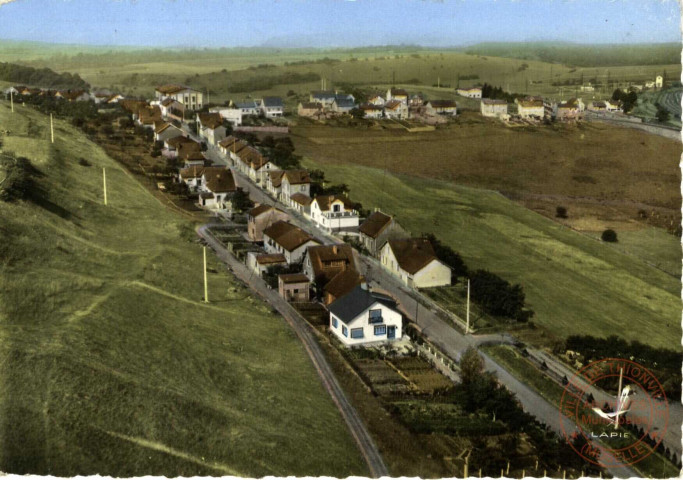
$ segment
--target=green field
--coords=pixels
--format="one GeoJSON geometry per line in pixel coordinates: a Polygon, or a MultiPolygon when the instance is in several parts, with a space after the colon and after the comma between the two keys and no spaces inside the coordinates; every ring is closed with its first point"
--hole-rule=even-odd
{"type": "MultiPolygon", "coordinates": [[[[212,103],[249,96],[278,95],[285,96],[291,90],[297,95],[288,97],[290,107],[308,96],[311,89],[320,89],[320,81],[292,84],[281,84],[263,89],[241,92],[230,91],[230,86],[240,82],[250,82],[286,74],[316,74],[326,79],[329,88],[350,84],[382,88],[393,85],[404,85],[412,91],[421,91],[433,98],[432,94],[447,98],[457,84],[468,85],[486,82],[516,93],[548,95],[565,99],[575,95],[588,99],[609,97],[616,83],[643,83],[665,72],[669,80],[680,77],[681,68],[679,63],[623,65],[623,51],[615,51],[614,56],[620,60],[612,66],[597,67],[562,64],[563,56],[542,62],[536,53],[507,58],[467,53],[461,49],[425,49],[410,46],[320,50],[314,49],[233,48],[229,49],[144,49],[66,46],[52,45],[42,50],[40,44],[0,42],[0,53],[6,60],[38,67],[46,66],[60,72],[77,73],[96,88],[107,88],[133,95],[151,95],[155,85],[172,82],[184,83],[204,91],[210,91],[212,103]],[[553,83],[566,84],[581,81],[612,85],[584,95],[573,86],[560,91],[553,83]],[[436,84],[450,85],[450,91],[434,92],[426,91],[436,84]]],[[[590,52],[591,46],[575,46],[574,50],[583,48],[590,52]]],[[[611,55],[608,48],[601,51],[601,55],[611,55]]],[[[663,55],[662,62],[671,56],[663,55]]],[[[598,65],[611,65],[602,61],[598,65]]]]}
{"type": "Polygon", "coordinates": [[[191,224],[173,214],[84,136],[65,122],[56,121],[56,144],[47,143],[49,127],[45,117],[26,108],[12,114],[4,101],[0,106],[0,124],[12,134],[2,138],[4,151],[27,157],[38,171],[30,200],[0,204],[0,412],[0,471],[62,476],[97,474],[126,477],[148,474],[169,476],[220,475],[250,476],[323,475],[342,477],[369,473],[341,417],[321,383],[302,345],[284,321],[233,278],[210,253],[209,304],[202,303],[202,251],[191,224]],[[109,207],[101,203],[102,166],[107,168],[109,207]],[[79,165],[78,158],[86,159],[90,166],[79,165]]]}
{"type": "Polygon", "coordinates": [[[494,192],[464,187],[441,181],[399,176],[377,169],[336,163],[331,159],[323,163],[305,159],[304,164],[310,168],[323,168],[329,181],[349,184],[352,199],[361,202],[365,208],[379,207],[386,212],[395,215],[398,222],[414,234],[431,231],[444,242],[460,252],[470,268],[487,268],[511,282],[523,284],[528,304],[536,313],[533,321],[561,337],[573,334],[592,334],[600,336],[618,334],[630,340],[639,340],[655,346],[672,347],[672,339],[680,338],[680,284],[677,278],[649,266],[642,261],[576,232],[516,204],[494,192]]]}

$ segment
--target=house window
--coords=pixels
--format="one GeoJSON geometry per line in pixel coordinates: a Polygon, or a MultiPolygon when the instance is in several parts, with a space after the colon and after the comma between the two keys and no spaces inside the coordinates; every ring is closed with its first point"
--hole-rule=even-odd
{"type": "Polygon", "coordinates": [[[332,324],[334,328],[337,328],[338,326],[338,322],[336,318],[334,317],[332,317],[332,324]]]}
{"type": "Polygon", "coordinates": [[[374,310],[370,310],[369,313],[369,323],[382,323],[383,319],[382,316],[382,310],[380,309],[376,309],[374,310]]]}
{"type": "Polygon", "coordinates": [[[363,328],[354,328],[356,329],[351,329],[351,338],[358,339],[363,338],[364,336],[363,328]]]}
{"type": "Polygon", "coordinates": [[[334,206],[333,204],[333,212],[340,212],[340,206],[339,204],[335,204],[334,206]]]}
{"type": "Polygon", "coordinates": [[[342,334],[346,337],[348,337],[348,330],[346,326],[342,325],[342,334]]]}
{"type": "Polygon", "coordinates": [[[386,326],[384,325],[379,325],[374,327],[374,335],[377,336],[381,336],[386,334],[386,326]]]}

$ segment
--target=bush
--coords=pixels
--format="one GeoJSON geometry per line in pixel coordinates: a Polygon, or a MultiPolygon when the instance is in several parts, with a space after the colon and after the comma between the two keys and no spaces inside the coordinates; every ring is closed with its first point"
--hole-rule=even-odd
{"type": "Polygon", "coordinates": [[[559,218],[568,218],[567,211],[567,209],[566,208],[562,206],[558,206],[557,208],[556,206],[556,217],[559,218]]]}
{"type": "Polygon", "coordinates": [[[91,166],[91,163],[87,160],[86,159],[81,157],[78,161],[79,165],[87,167],[91,166]]]}
{"type": "Polygon", "coordinates": [[[508,318],[523,322],[529,320],[534,314],[533,310],[525,309],[525,295],[520,284],[513,285],[500,277],[486,270],[477,270],[470,276],[472,300],[479,305],[489,314],[508,318]]]}
{"type": "Polygon", "coordinates": [[[609,242],[616,242],[618,241],[617,237],[617,233],[614,230],[610,229],[606,229],[606,230],[602,232],[601,239],[602,241],[609,242]]]}

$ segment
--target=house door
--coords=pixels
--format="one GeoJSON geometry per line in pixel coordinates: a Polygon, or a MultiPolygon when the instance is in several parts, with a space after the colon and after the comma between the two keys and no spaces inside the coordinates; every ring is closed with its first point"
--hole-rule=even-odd
{"type": "Polygon", "coordinates": [[[387,329],[387,338],[390,339],[394,339],[396,335],[396,327],[394,326],[388,326],[387,329]]]}

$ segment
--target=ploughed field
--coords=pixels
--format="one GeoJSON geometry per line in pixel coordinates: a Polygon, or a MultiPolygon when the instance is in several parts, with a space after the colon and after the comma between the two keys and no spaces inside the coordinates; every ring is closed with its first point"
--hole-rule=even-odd
{"type": "Polygon", "coordinates": [[[170,211],[99,148],[64,121],[56,121],[56,144],[49,144],[49,119],[23,106],[12,115],[6,103],[0,104],[0,125],[12,133],[1,137],[3,151],[29,158],[33,167],[29,199],[9,203],[0,201],[0,434],[0,471],[63,476],[98,474],[127,477],[149,474],[171,476],[366,475],[366,467],[336,407],[326,393],[302,345],[283,320],[226,271],[209,252],[209,304],[203,303],[202,248],[196,241],[195,226],[170,211]],[[102,203],[102,167],[107,167],[108,207],[102,203]]]}

